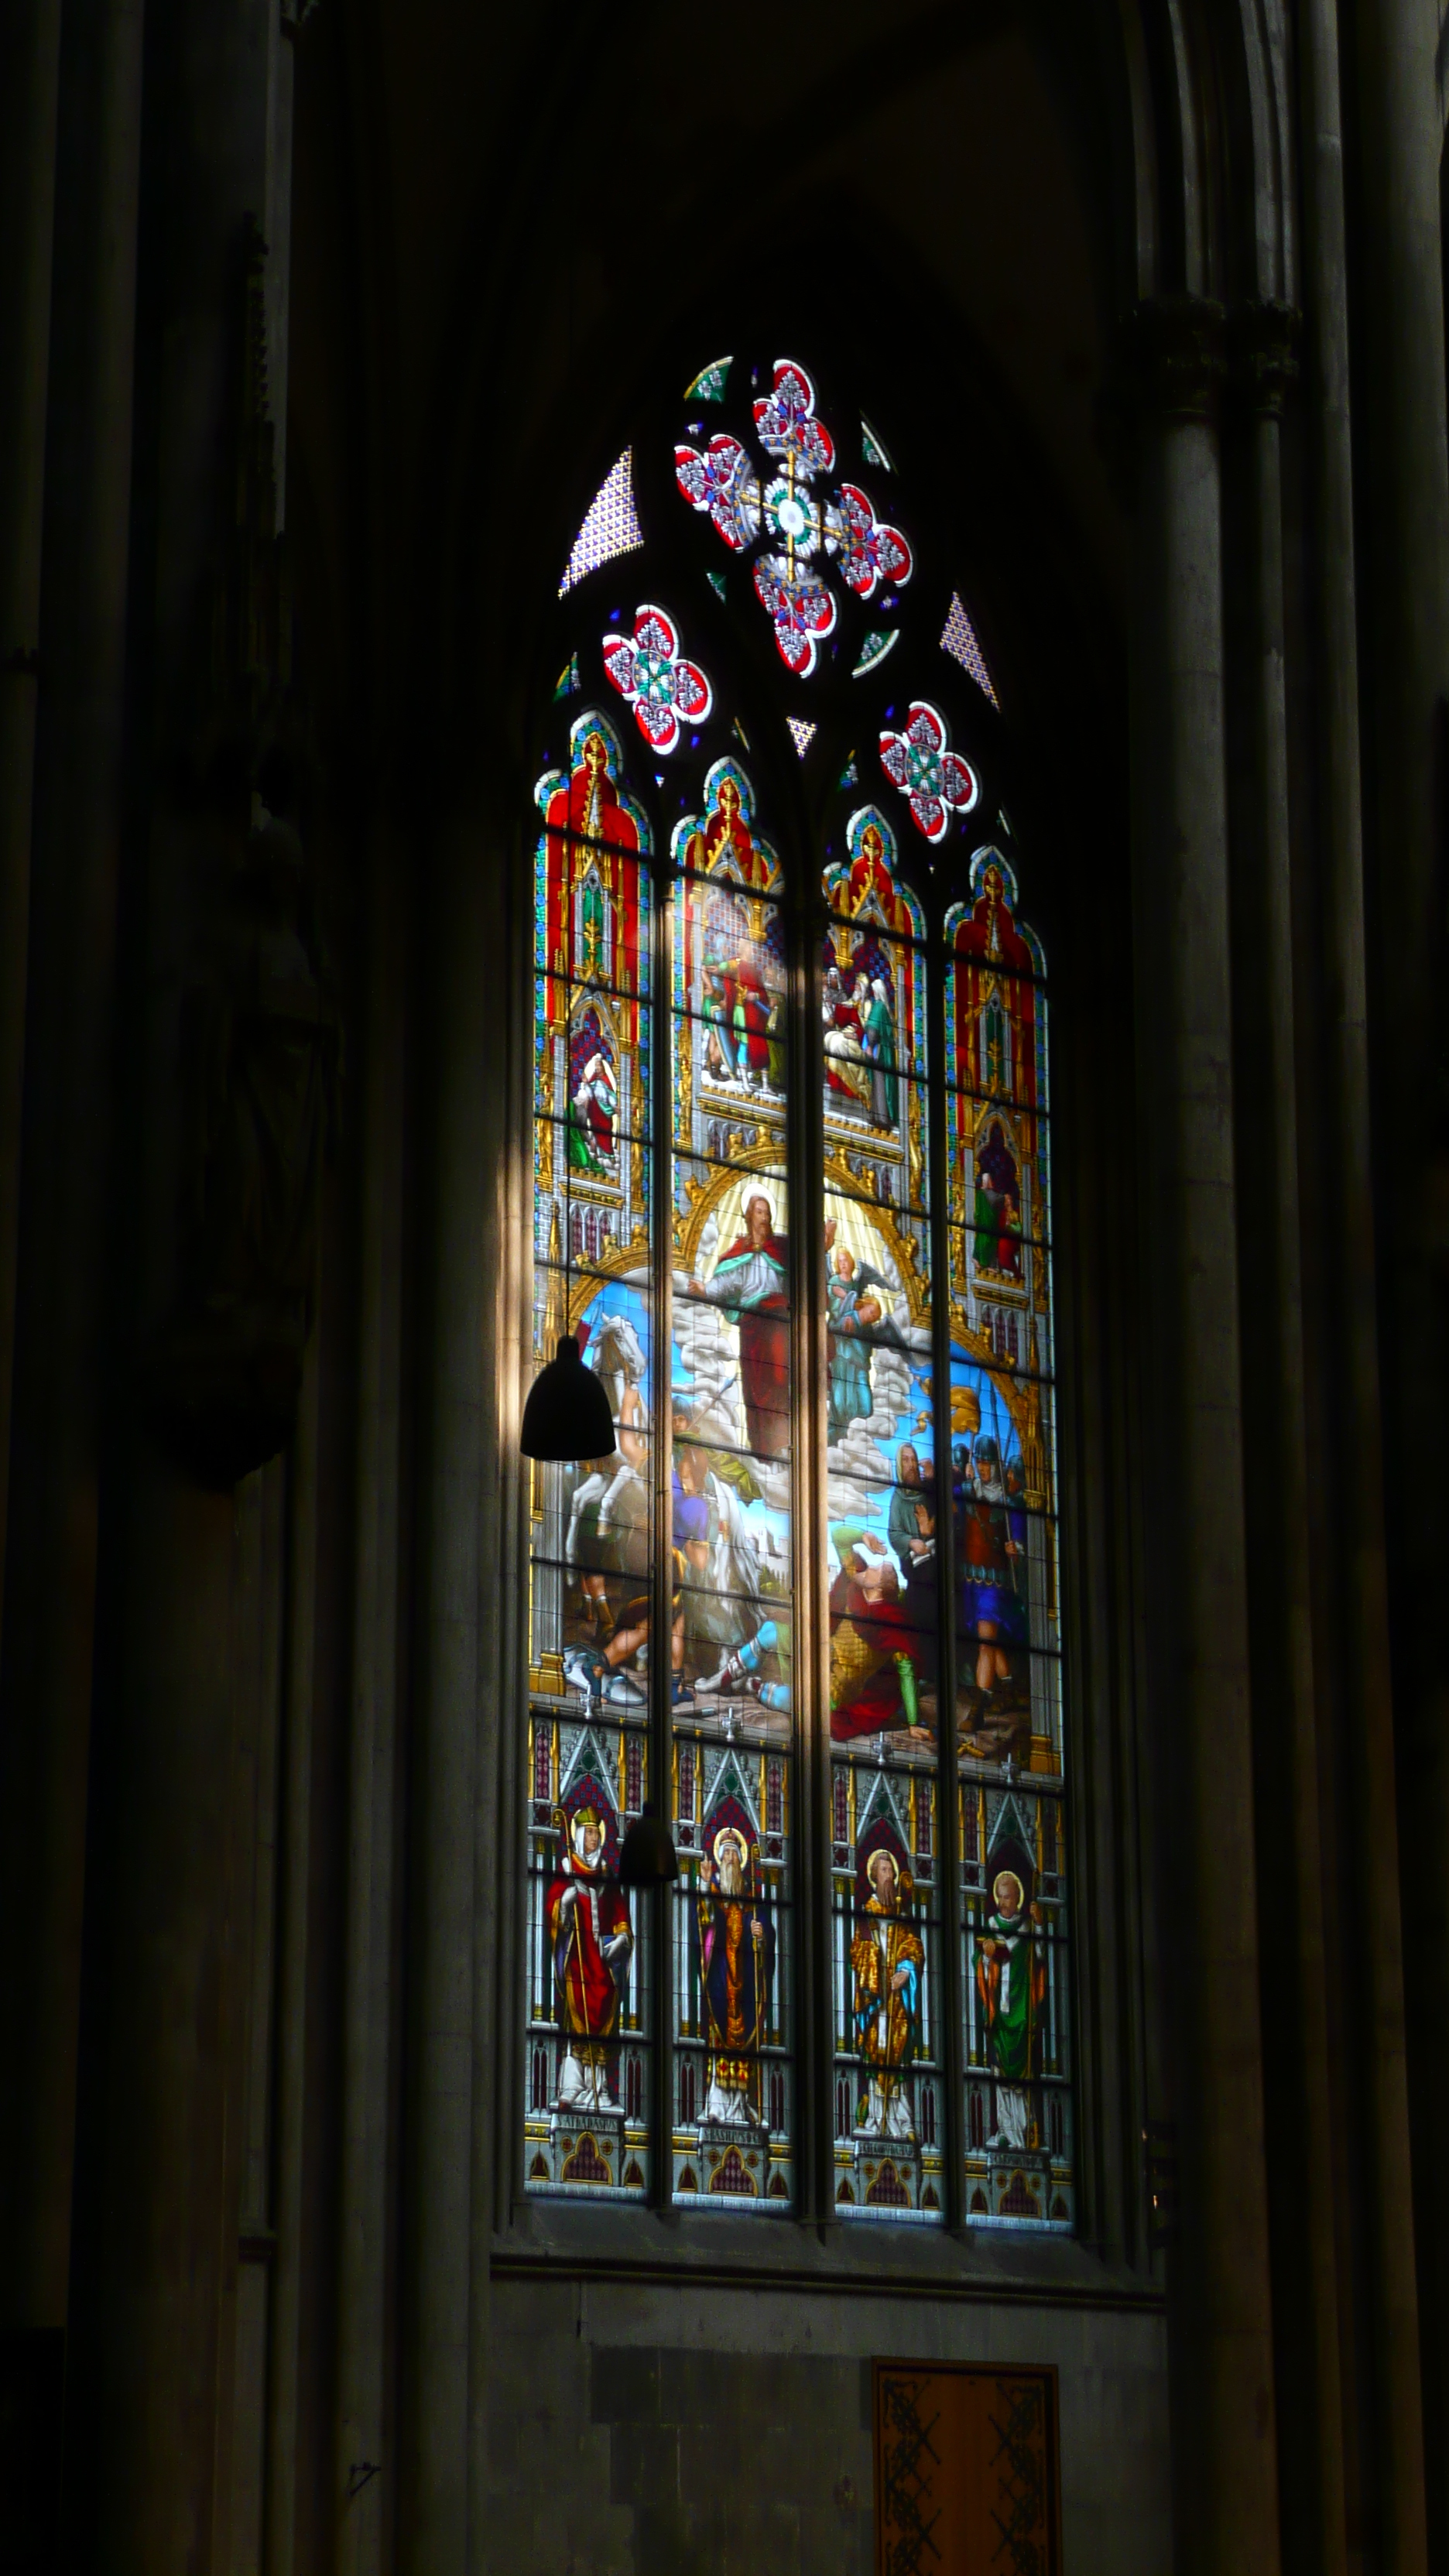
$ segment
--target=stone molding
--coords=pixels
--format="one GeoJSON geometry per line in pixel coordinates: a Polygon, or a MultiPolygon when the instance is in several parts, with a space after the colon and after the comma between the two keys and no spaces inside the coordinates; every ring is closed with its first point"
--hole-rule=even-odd
{"type": "Polygon", "coordinates": [[[1229,315],[1227,328],[1229,377],[1232,394],[1258,414],[1282,416],[1290,389],[1299,378],[1303,318],[1298,308],[1282,300],[1268,299],[1236,305],[1229,315]]]}

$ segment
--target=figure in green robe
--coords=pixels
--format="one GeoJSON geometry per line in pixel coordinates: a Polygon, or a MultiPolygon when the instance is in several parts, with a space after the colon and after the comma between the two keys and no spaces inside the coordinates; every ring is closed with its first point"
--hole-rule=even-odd
{"type": "Polygon", "coordinates": [[[883,978],[875,977],[870,987],[870,1000],[863,1019],[862,1048],[871,1070],[871,1120],[878,1127],[894,1127],[898,1112],[895,1024],[887,986],[883,978]]]}
{"type": "Polygon", "coordinates": [[[994,1909],[976,1946],[976,1984],[996,2078],[996,2127],[990,2145],[1027,2149],[1035,2144],[1029,2088],[1037,2072],[1040,2014],[1046,1991],[1046,1965],[1037,1940],[1042,1919],[1038,1905],[1026,1902],[1020,1876],[1004,1868],[993,1882],[994,1909]]]}

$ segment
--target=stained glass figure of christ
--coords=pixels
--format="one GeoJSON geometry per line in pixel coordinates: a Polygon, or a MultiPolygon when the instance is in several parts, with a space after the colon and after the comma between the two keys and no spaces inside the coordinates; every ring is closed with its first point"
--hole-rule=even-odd
{"type": "Polygon", "coordinates": [[[640,559],[572,567],[535,854],[535,1356],[569,1330],[608,1391],[616,1445],[607,1458],[532,1469],[524,2184],[536,2192],[820,2217],[824,2157],[799,2167],[801,2086],[827,2120],[830,2212],[851,2222],[1071,2227],[1073,2210],[1043,955],[1019,917],[1015,855],[972,828],[990,804],[993,714],[975,684],[940,678],[942,601],[876,486],[894,471],[881,441],[797,359],[731,357],[696,372],[671,457],[632,452],[640,559]],[[619,1848],[647,1799],[669,1817],[681,1875],[657,1903],[619,1884],[619,1848]],[[765,608],[778,650],[775,706],[733,636],[765,608]],[[828,2027],[803,2015],[803,1998],[825,1991],[828,2027]]]}

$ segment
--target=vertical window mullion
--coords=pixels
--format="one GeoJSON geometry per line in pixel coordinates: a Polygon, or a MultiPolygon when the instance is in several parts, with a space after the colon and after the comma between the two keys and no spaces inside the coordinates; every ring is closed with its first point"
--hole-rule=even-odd
{"type": "MultiPolygon", "coordinates": [[[[653,922],[650,1115],[651,1180],[653,1211],[651,1264],[655,1337],[653,1376],[653,1454],[654,1554],[648,1679],[652,1800],[656,1814],[667,1820],[673,1815],[673,1721],[671,1708],[673,1556],[672,1494],[673,1268],[673,943],[678,871],[661,865],[653,922]]],[[[650,1935],[654,1953],[650,2201],[667,2208],[673,2199],[675,1961],[676,1895],[673,1883],[659,1887],[640,1900],[652,1908],[650,1935]]]]}
{"type": "Polygon", "coordinates": [[[938,1681],[938,1749],[941,1832],[940,1961],[943,1984],[944,2170],[946,2224],[958,2228],[965,2221],[965,2093],[964,2070],[965,1997],[962,1946],[963,1901],[959,1820],[959,1759],[957,1749],[956,1533],[952,1486],[950,1253],[946,1112],[947,1078],[943,960],[934,937],[927,965],[930,1152],[931,1158],[930,1231],[933,1290],[932,1304],[939,1640],[938,1681]]]}
{"type": "Polygon", "coordinates": [[[792,1061],[799,1068],[790,1105],[790,1154],[800,1182],[793,1194],[792,1232],[796,1246],[794,1434],[797,1465],[795,1587],[800,1634],[797,1661],[802,1706],[796,1735],[799,1770],[795,1840],[801,1923],[797,2059],[800,2112],[800,2216],[820,2222],[833,2216],[833,1997],[831,1967],[829,1624],[825,1592],[824,1288],[822,1074],[817,917],[820,868],[813,855],[792,876],[792,1061]]]}

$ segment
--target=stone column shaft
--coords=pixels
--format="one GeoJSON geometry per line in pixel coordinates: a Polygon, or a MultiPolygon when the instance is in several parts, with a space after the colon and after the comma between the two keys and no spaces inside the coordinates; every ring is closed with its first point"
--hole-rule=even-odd
{"type": "Polygon", "coordinates": [[[1182,2226],[1169,2266],[1178,2565],[1182,2576],[1269,2575],[1279,2564],[1261,2041],[1244,1528],[1223,677],[1220,467],[1216,434],[1207,415],[1221,317],[1216,308],[1186,302],[1142,309],[1136,346],[1142,372],[1133,689],[1133,893],[1147,1376],[1148,1624],[1157,1639],[1150,1723],[1165,1793],[1156,1810],[1172,1852],[1155,1856],[1167,1903],[1166,1948],[1172,1962],[1182,2226]]]}
{"type": "MultiPolygon", "coordinates": [[[[74,2556],[122,2576],[205,2576],[228,2556],[251,1901],[256,1802],[237,1793],[252,1769],[260,1680],[232,1674],[236,1526],[231,1492],[181,1460],[171,1402],[199,1222],[189,1212],[208,1062],[190,1036],[207,1011],[216,1046],[233,1042],[222,1008],[218,886],[232,887],[248,854],[245,795],[233,787],[222,824],[205,765],[214,728],[235,765],[238,712],[261,686],[259,617],[238,646],[235,559],[245,536],[250,576],[271,540],[263,506],[266,419],[246,359],[248,219],[262,216],[278,131],[273,64],[282,39],[275,0],[155,0],[146,45],[141,289],[126,349],[136,348],[138,435],[107,542],[136,533],[123,603],[133,641],[114,1074],[94,1095],[117,1106],[104,1270],[109,1362],[99,1517],[97,1676],[86,1859],[82,2079],[78,2101],[65,2474],[74,2556]]],[[[253,1266],[235,1300],[247,1317],[260,1308],[258,1228],[228,1167],[202,1166],[212,1230],[228,1217],[253,1266]]],[[[285,2342],[285,2244],[276,2271],[285,2342]]]]}
{"type": "Polygon", "coordinates": [[[1242,1279],[1249,1630],[1254,1693],[1260,1923],[1264,1960],[1264,2066],[1284,2565],[1323,2576],[1346,2565],[1340,2312],[1336,2230],[1330,1988],[1338,1975],[1325,1924],[1324,1885],[1334,1847],[1332,1802],[1325,1832],[1321,1781],[1329,1762],[1333,1696],[1315,1689],[1298,1117],[1299,1070],[1286,678],[1282,412],[1296,369],[1297,316],[1284,306],[1256,304],[1234,314],[1236,533],[1229,607],[1237,739],[1232,839],[1236,1158],[1243,1241],[1251,1248],[1242,1279]]]}
{"type": "Polygon", "coordinates": [[[494,909],[477,839],[457,826],[434,853],[422,952],[430,1041],[420,1092],[432,1159],[422,1239],[427,1244],[420,1402],[417,1638],[409,1790],[408,2101],[405,2109],[399,2535],[404,2576],[452,2575],[485,2563],[486,2539],[473,2514],[474,2225],[488,2230],[489,2198],[475,2202],[476,2120],[487,2111],[475,2098],[478,1906],[497,1904],[500,1873],[482,1890],[476,1880],[480,1725],[486,1671],[480,1660],[480,1604],[494,1577],[479,1559],[485,1457],[496,1475],[483,1381],[483,1298],[497,1261],[483,1226],[489,1172],[487,1098],[497,1035],[489,1020],[494,909]]]}
{"type": "Polygon", "coordinates": [[[59,0],[32,0],[32,5],[8,13],[0,30],[0,237],[8,246],[0,274],[0,1567],[4,1561],[15,1302],[34,744],[39,665],[41,560],[61,13],[59,0]]]}
{"type": "MultiPolygon", "coordinates": [[[[1355,449],[1358,523],[1365,539],[1358,566],[1368,902],[1356,901],[1370,960],[1367,995],[1373,1074],[1371,1161],[1367,1093],[1345,1092],[1345,1181],[1347,1296],[1381,1318],[1381,1356],[1355,1357],[1365,1436],[1385,1441],[1381,1528],[1367,1527],[1355,1581],[1364,1635],[1358,1670],[1375,1718],[1362,1740],[1371,1787],[1382,1792],[1397,1767],[1398,1832],[1383,1800],[1359,1866],[1373,1870],[1386,1831],[1403,1905],[1403,1968],[1389,1936],[1390,1986],[1372,1993],[1376,2060],[1372,2204],[1386,2235],[1373,2269],[1382,2459],[1377,2507],[1388,2567],[1412,2569],[1449,2548],[1449,2227],[1439,2175],[1449,2098],[1444,2032],[1449,2016],[1449,1690],[1441,1612],[1449,1523],[1441,1428],[1449,1398],[1449,1043],[1444,1034],[1449,963],[1449,513],[1440,178],[1444,138],[1434,70],[1440,18],[1432,0],[1342,0],[1354,270],[1355,449]],[[1405,2068],[1413,2136],[1413,2246],[1405,2239],[1406,2173],[1400,2137],[1405,2068]],[[1416,2356],[1422,2365],[1423,2447],[1414,2388],[1402,2383],[1416,2356]],[[1391,1653],[1392,1736],[1382,1707],[1391,1653]],[[1372,1205],[1359,1177],[1372,1168],[1378,1185],[1372,1205]],[[1384,1275],[1374,1282],[1376,1238],[1384,1275]]],[[[1356,999],[1362,975],[1340,945],[1335,959],[1356,999]]]]}
{"type": "MultiPolygon", "coordinates": [[[[65,2315],[69,2254],[87,1765],[95,1595],[103,1213],[111,1135],[115,920],[120,849],[143,19],[139,0],[72,0],[62,27],[51,292],[38,697],[30,848],[6,882],[15,901],[4,928],[23,928],[19,875],[30,866],[25,1068],[9,1473],[26,1506],[8,1522],[0,1690],[0,1952],[9,1964],[0,1996],[7,2077],[0,2127],[7,2307],[18,2322],[60,2325],[65,2315]]],[[[25,509],[40,499],[31,439],[36,353],[22,385],[25,509]]],[[[25,768],[29,718],[22,705],[8,752],[25,768]]],[[[33,577],[22,545],[15,562],[18,611],[33,577]]],[[[23,801],[17,773],[6,828],[19,829],[23,801]]]]}

